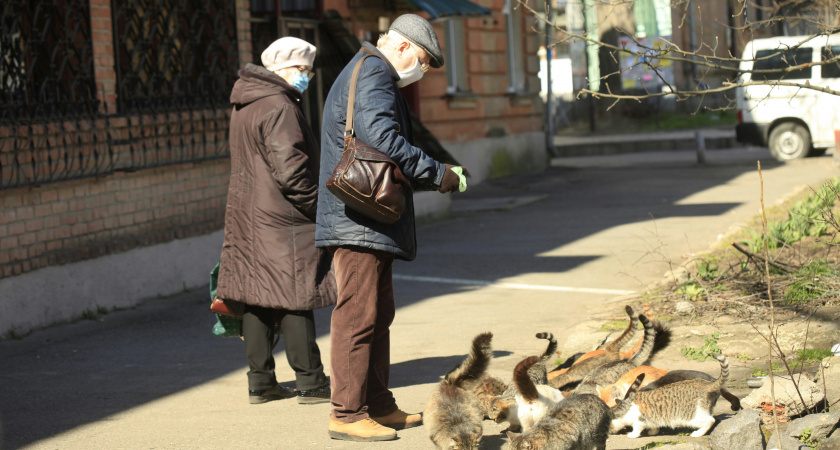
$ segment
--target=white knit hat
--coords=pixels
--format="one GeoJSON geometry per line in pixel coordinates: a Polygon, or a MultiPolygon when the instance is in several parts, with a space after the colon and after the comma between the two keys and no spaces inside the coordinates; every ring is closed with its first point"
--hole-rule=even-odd
{"type": "Polygon", "coordinates": [[[316,47],[301,39],[293,37],[284,37],[275,41],[264,50],[261,56],[261,61],[265,68],[271,71],[276,71],[283,68],[295,66],[313,66],[316,52],[316,47]]]}

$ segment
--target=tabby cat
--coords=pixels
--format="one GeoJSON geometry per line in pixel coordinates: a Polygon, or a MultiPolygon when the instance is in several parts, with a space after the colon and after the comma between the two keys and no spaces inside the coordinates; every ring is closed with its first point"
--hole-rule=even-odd
{"type": "Polygon", "coordinates": [[[472,392],[478,400],[483,418],[492,419],[490,416],[490,411],[494,400],[508,389],[508,384],[496,377],[488,375],[482,378],[475,386],[472,390],[472,392]]]}
{"type": "Polygon", "coordinates": [[[620,401],[618,406],[609,409],[597,396],[589,394],[574,394],[554,406],[549,413],[532,428],[520,434],[508,432],[511,450],[589,450],[594,448],[600,450],[605,450],[611,420],[626,414],[636,395],[645,375],[640,375],[628,390],[624,401],[620,401]]]}
{"type": "Polygon", "coordinates": [[[678,428],[683,427],[695,428],[692,437],[703,436],[715,423],[712,411],[729,376],[729,361],[724,355],[720,354],[715,356],[721,366],[720,376],[714,382],[701,379],[692,379],[665,385],[655,389],[639,392],[628,412],[612,421],[610,429],[614,434],[630,424],[633,428],[627,437],[634,438],[639,437],[646,428],[651,435],[657,434],[660,427],[678,428]]]}
{"type": "MultiPolygon", "coordinates": [[[[707,381],[714,381],[714,377],[704,372],[689,370],[675,370],[669,372],[648,384],[643,386],[642,391],[654,389],[668,384],[691,379],[703,379],[707,381]]],[[[731,411],[736,411],[741,410],[740,399],[725,388],[720,388],[720,393],[730,404],[731,411]]]]}
{"type": "Polygon", "coordinates": [[[484,375],[492,356],[491,342],[492,333],[481,333],[474,338],[470,352],[466,359],[447,374],[430,397],[424,412],[424,422],[429,431],[430,440],[440,449],[455,450],[477,450],[483,431],[482,423],[483,417],[478,399],[471,391],[484,375]]]}

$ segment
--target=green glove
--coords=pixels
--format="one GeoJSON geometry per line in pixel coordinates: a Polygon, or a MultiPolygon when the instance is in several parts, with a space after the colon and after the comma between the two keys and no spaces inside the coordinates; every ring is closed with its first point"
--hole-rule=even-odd
{"type": "Polygon", "coordinates": [[[459,177],[460,181],[459,182],[459,192],[464,192],[467,188],[467,182],[466,178],[463,174],[463,167],[457,166],[453,166],[455,167],[451,167],[451,170],[456,173],[459,177]]]}

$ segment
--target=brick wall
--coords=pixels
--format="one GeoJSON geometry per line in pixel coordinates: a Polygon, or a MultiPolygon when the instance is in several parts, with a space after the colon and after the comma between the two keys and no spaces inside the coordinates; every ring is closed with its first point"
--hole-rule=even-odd
{"type": "Polygon", "coordinates": [[[0,277],[8,277],[53,265],[68,263],[211,232],[223,228],[223,215],[229,175],[229,162],[225,159],[195,164],[185,164],[130,173],[119,172],[105,178],[59,183],[33,188],[13,189],[0,194],[0,277]]]}
{"type": "MultiPolygon", "coordinates": [[[[159,158],[207,144],[223,148],[226,139],[225,126],[230,111],[226,108],[213,111],[186,112],[191,119],[174,128],[171,114],[151,116],[124,116],[91,122],[97,135],[106,129],[116,144],[110,146],[117,171],[106,176],[45,184],[41,186],[0,190],[0,278],[10,277],[49,266],[69,263],[179,239],[211,233],[222,228],[229,175],[229,158],[224,158],[195,163],[184,163],[134,171],[120,171],[120,167],[130,167],[137,158],[159,158]]],[[[103,104],[100,114],[116,112],[116,82],[110,0],[89,0],[97,92],[103,104]]],[[[45,124],[40,128],[60,130],[38,140],[26,137],[27,130],[17,129],[17,136],[23,135],[27,145],[0,145],[0,164],[8,163],[16,157],[10,153],[31,145],[61,145],[63,124],[45,124]]],[[[236,0],[238,48],[240,63],[251,62],[249,0],[236,0]]],[[[8,138],[13,131],[8,127],[0,129],[0,136],[8,138]]],[[[57,167],[53,157],[54,167],[39,165],[39,171],[57,167]]],[[[81,145],[76,150],[88,153],[91,149],[81,145]]],[[[185,117],[183,111],[175,116],[185,117]]]]}

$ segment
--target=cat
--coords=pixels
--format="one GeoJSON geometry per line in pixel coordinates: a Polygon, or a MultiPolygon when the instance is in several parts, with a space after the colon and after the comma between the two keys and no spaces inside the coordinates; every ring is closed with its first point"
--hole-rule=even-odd
{"type": "Polygon", "coordinates": [[[533,355],[520,362],[516,367],[513,374],[514,382],[517,391],[515,395],[515,406],[509,411],[508,419],[511,424],[518,423],[522,431],[526,431],[534,426],[553,406],[564,398],[559,390],[544,384],[535,384],[527,372],[539,359],[533,355]]]}
{"type": "MultiPolygon", "coordinates": [[[[490,400],[486,417],[499,423],[507,420],[510,424],[509,429],[519,429],[520,425],[515,415],[511,416],[510,412],[516,405],[516,397],[517,389],[515,383],[510,383],[507,388],[500,394],[490,400]]],[[[548,331],[535,334],[537,338],[548,340],[548,344],[545,350],[539,358],[526,372],[535,385],[546,385],[547,381],[545,365],[555,353],[558,347],[558,343],[554,335],[548,331]]]]}
{"type": "Polygon", "coordinates": [[[644,364],[649,358],[655,345],[655,338],[656,332],[652,324],[645,315],[640,315],[638,319],[642,322],[644,329],[644,337],[642,345],[637,353],[627,360],[623,360],[611,361],[596,368],[586,375],[586,376],[573,391],[573,393],[581,394],[585,393],[598,395],[598,387],[612,384],[619,380],[623,375],[639,366],[644,364]]]}
{"type": "Polygon", "coordinates": [[[496,377],[488,375],[482,378],[475,386],[472,390],[473,395],[477,398],[480,406],[482,417],[488,419],[493,419],[490,416],[490,411],[494,400],[508,389],[508,384],[496,377]]]}
{"type": "Polygon", "coordinates": [[[611,421],[626,414],[637,394],[638,389],[644,378],[642,373],[628,389],[624,400],[611,409],[596,396],[589,394],[575,394],[558,403],[533,427],[521,434],[507,432],[511,450],[588,450],[592,449],[605,450],[611,421]]]}
{"type": "Polygon", "coordinates": [[[429,438],[439,449],[456,450],[477,450],[483,433],[481,408],[476,397],[471,391],[485,374],[492,357],[491,341],[492,333],[478,334],[473,341],[470,352],[465,360],[446,374],[436,390],[434,390],[424,410],[424,421],[429,433],[429,438]]]}
{"type": "MultiPolygon", "coordinates": [[[[704,372],[689,370],[673,370],[646,385],[643,385],[642,391],[651,390],[669,384],[681,381],[698,378],[708,381],[714,381],[714,377],[704,372]]],[[[720,388],[720,395],[729,402],[732,411],[737,411],[741,409],[740,399],[725,388],[720,388]]]]}
{"type": "Polygon", "coordinates": [[[579,359],[570,367],[562,373],[556,373],[556,370],[549,373],[547,377],[549,385],[555,388],[561,388],[568,384],[581,381],[590,371],[610,361],[614,361],[620,358],[619,353],[620,349],[632,338],[636,331],[639,316],[631,306],[627,305],[624,309],[630,318],[630,323],[626,330],[616,339],[606,346],[603,353],[592,357],[582,361],[579,359]]]}
{"type": "Polygon", "coordinates": [[[611,432],[616,433],[626,426],[632,426],[632,430],[626,437],[637,439],[646,428],[651,435],[656,435],[661,427],[677,428],[682,427],[694,428],[691,437],[702,437],[715,423],[712,411],[729,376],[729,359],[721,354],[715,356],[721,366],[720,376],[714,382],[701,379],[690,379],[669,384],[647,391],[639,392],[626,414],[613,420],[610,427],[611,432]]]}

